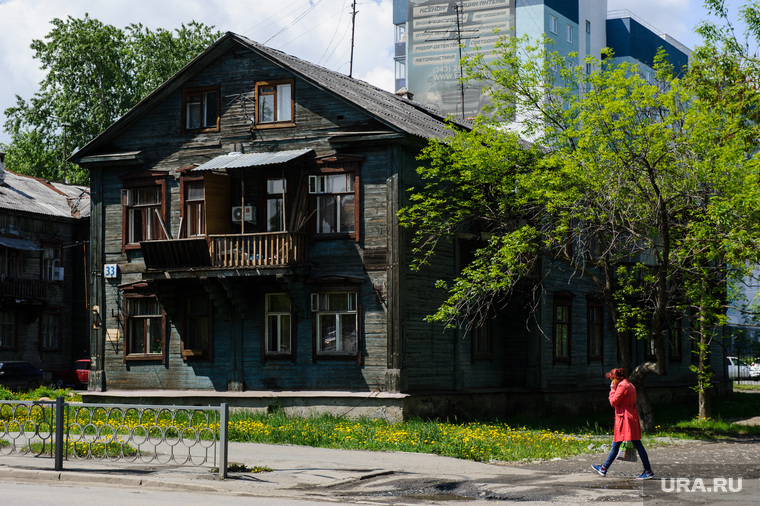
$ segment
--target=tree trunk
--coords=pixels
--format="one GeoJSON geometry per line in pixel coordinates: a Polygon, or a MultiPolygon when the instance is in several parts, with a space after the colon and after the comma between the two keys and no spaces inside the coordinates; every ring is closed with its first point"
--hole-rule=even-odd
{"type": "Polygon", "coordinates": [[[642,382],[637,387],[637,409],[639,413],[641,427],[642,431],[649,432],[654,431],[655,427],[654,409],[653,408],[652,403],[647,391],[642,382]]]}

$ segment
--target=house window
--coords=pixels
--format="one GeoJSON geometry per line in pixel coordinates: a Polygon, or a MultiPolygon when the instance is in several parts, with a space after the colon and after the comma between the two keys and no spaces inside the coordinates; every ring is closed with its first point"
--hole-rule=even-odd
{"type": "Polygon", "coordinates": [[[591,32],[591,22],[588,20],[586,20],[585,23],[585,29],[586,33],[590,34],[591,32]]]}
{"type": "Polygon", "coordinates": [[[212,88],[201,88],[185,90],[183,93],[183,102],[184,130],[187,132],[194,131],[219,130],[219,101],[220,95],[218,86],[212,88]]]}
{"type": "Polygon", "coordinates": [[[573,42],[573,27],[570,25],[566,25],[567,39],[568,42],[573,42]]]}
{"type": "Polygon", "coordinates": [[[0,311],[0,349],[5,349],[7,350],[16,348],[16,324],[15,313],[11,311],[0,311]]]}
{"type": "Polygon", "coordinates": [[[21,252],[13,248],[8,248],[4,246],[0,246],[0,276],[4,279],[14,279],[19,277],[21,260],[21,252]]]}
{"type": "Polygon", "coordinates": [[[570,362],[571,355],[570,351],[571,331],[571,298],[567,296],[559,296],[555,295],[554,302],[553,331],[553,356],[555,362],[570,362]]]}
{"type": "Polygon", "coordinates": [[[587,340],[588,346],[588,361],[601,361],[603,353],[604,322],[603,317],[604,313],[602,304],[596,301],[589,303],[588,309],[587,321],[588,329],[588,336],[587,340]]]}
{"type": "Polygon", "coordinates": [[[666,337],[669,345],[669,357],[670,361],[678,362],[682,361],[682,334],[680,326],[680,321],[677,321],[672,327],[668,328],[666,337]]]}
{"type": "Polygon", "coordinates": [[[142,241],[165,239],[164,229],[164,204],[163,200],[164,190],[164,181],[156,179],[147,185],[130,187],[124,190],[124,245],[136,247],[142,241]]]}
{"type": "Polygon", "coordinates": [[[292,122],[293,118],[293,81],[281,81],[277,82],[262,82],[256,83],[256,124],[292,122]]]}
{"type": "Polygon", "coordinates": [[[267,232],[277,232],[285,230],[284,199],[287,187],[286,179],[267,179],[267,202],[266,206],[267,226],[267,232]]]}
{"type": "Polygon", "coordinates": [[[315,350],[320,354],[347,354],[356,355],[358,348],[358,325],[357,292],[330,292],[326,293],[312,293],[312,309],[315,319],[317,345],[315,350]]]}
{"type": "Polygon", "coordinates": [[[558,21],[556,17],[552,15],[549,15],[549,31],[554,34],[558,34],[558,21]]]}
{"type": "Polygon", "coordinates": [[[43,280],[48,281],[63,281],[63,271],[62,264],[63,248],[58,244],[49,244],[43,243],[43,261],[42,272],[43,280]]]}
{"type": "Polygon", "coordinates": [[[489,319],[480,325],[472,329],[471,332],[473,343],[473,360],[487,360],[493,358],[493,319],[489,319]]]}
{"type": "Polygon", "coordinates": [[[405,61],[397,60],[395,60],[395,79],[405,79],[406,77],[406,65],[405,61]]]}
{"type": "Polygon", "coordinates": [[[203,180],[194,180],[192,181],[184,181],[184,217],[186,236],[191,237],[205,236],[206,232],[204,214],[204,203],[205,197],[203,180]]]}
{"type": "Polygon", "coordinates": [[[183,358],[198,357],[210,358],[211,352],[212,318],[212,311],[213,307],[210,299],[204,294],[191,294],[186,297],[185,304],[185,312],[184,327],[182,332],[181,341],[182,354],[183,358]]]}
{"type": "Polygon", "coordinates": [[[60,319],[60,312],[56,311],[57,312],[44,312],[41,317],[40,323],[41,329],[40,328],[41,335],[40,342],[42,350],[56,350],[60,348],[60,334],[61,330],[60,319]]]}
{"type": "Polygon", "coordinates": [[[335,174],[315,175],[309,176],[310,193],[317,195],[316,204],[317,234],[351,234],[355,232],[356,204],[355,179],[353,173],[339,173],[335,174]]]}
{"type": "Polygon", "coordinates": [[[126,321],[125,358],[149,359],[162,358],[164,347],[165,325],[163,310],[158,301],[157,297],[150,295],[127,295],[126,300],[126,321]]]}
{"type": "Polygon", "coordinates": [[[266,354],[289,354],[292,352],[291,335],[291,310],[289,298],[284,294],[266,294],[265,308],[266,316],[265,320],[266,328],[266,354]]]}

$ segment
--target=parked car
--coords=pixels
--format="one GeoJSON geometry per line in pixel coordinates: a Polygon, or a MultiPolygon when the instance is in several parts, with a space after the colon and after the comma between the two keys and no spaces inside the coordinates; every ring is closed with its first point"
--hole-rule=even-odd
{"type": "Polygon", "coordinates": [[[63,388],[67,386],[71,386],[77,388],[84,388],[88,385],[90,366],[91,362],[89,358],[75,361],[72,368],[52,370],[49,374],[50,382],[55,388],[63,388]]]}
{"type": "Polygon", "coordinates": [[[753,379],[760,379],[760,359],[754,359],[752,363],[749,365],[750,373],[750,377],[753,379]]]}
{"type": "Polygon", "coordinates": [[[738,358],[736,357],[727,357],[728,363],[728,379],[751,379],[750,367],[738,358]]]}
{"type": "Polygon", "coordinates": [[[6,361],[0,363],[0,385],[8,389],[17,390],[32,390],[37,388],[42,384],[43,378],[43,371],[27,362],[19,361],[6,361]]]}

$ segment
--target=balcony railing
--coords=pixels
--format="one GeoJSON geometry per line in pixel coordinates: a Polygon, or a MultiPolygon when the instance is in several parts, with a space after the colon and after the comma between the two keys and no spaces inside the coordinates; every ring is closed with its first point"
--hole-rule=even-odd
{"type": "Polygon", "coordinates": [[[42,300],[47,297],[47,283],[40,280],[16,279],[6,279],[0,281],[0,296],[19,299],[27,299],[42,300]]]}
{"type": "Polygon", "coordinates": [[[212,266],[225,268],[248,267],[273,267],[306,263],[307,251],[307,237],[303,234],[291,234],[287,232],[277,232],[275,233],[237,234],[225,235],[208,235],[209,240],[212,266]]]}

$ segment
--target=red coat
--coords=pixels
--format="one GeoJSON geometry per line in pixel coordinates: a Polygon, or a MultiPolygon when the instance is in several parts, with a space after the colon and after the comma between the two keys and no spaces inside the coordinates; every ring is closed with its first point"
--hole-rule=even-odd
{"type": "Polygon", "coordinates": [[[609,397],[609,402],[615,409],[614,442],[641,440],[641,433],[639,417],[636,407],[636,388],[627,380],[625,379],[619,382],[615,389],[610,390],[609,397]]]}

